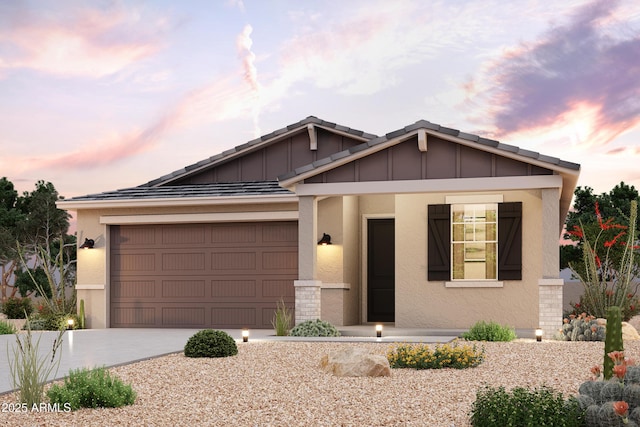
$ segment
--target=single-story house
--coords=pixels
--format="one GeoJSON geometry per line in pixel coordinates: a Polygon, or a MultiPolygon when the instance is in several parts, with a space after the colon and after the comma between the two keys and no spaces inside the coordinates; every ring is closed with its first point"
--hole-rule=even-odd
{"type": "Polygon", "coordinates": [[[137,187],[60,200],[58,207],[76,212],[78,241],[94,240],[93,249],[78,251],[77,296],[84,301],[89,328],[128,327],[269,328],[280,299],[293,311],[295,323],[318,318],[340,325],[388,322],[404,328],[467,328],[480,320],[491,320],[523,329],[543,328],[550,335],[561,326],[563,281],[559,276],[559,238],[580,171],[580,165],[421,120],[381,137],[310,117],[137,187]],[[323,238],[332,244],[318,244],[323,238]]]}

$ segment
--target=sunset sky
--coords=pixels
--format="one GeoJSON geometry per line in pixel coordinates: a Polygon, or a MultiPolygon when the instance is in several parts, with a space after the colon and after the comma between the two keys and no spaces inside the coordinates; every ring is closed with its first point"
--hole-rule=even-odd
{"type": "Polygon", "coordinates": [[[14,183],[19,191],[33,190],[36,180],[51,181],[62,196],[69,197],[136,186],[312,115],[379,136],[423,119],[580,164],[582,168],[579,184],[605,193],[622,180],[640,189],[640,3],[636,0],[468,0],[412,1],[188,0],[174,1],[2,0],[0,6],[0,174],[14,183]]]}

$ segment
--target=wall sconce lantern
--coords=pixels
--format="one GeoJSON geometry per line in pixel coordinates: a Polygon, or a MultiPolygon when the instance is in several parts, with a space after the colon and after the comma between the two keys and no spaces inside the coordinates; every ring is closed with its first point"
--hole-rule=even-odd
{"type": "Polygon", "coordinates": [[[92,239],[85,238],[85,240],[83,244],[78,248],[83,249],[90,249],[94,248],[94,244],[95,244],[94,240],[92,239]]]}
{"type": "Polygon", "coordinates": [[[537,342],[541,342],[542,340],[543,332],[542,328],[538,327],[535,331],[536,340],[537,342]]]}
{"type": "Polygon", "coordinates": [[[381,338],[382,335],[383,325],[379,324],[378,323],[375,327],[376,332],[376,336],[377,338],[381,338]]]}
{"type": "Polygon", "coordinates": [[[249,330],[247,329],[243,329],[242,332],[242,339],[244,343],[248,342],[249,336],[249,330]]]}
{"type": "Polygon", "coordinates": [[[322,238],[318,241],[318,245],[330,245],[332,244],[331,240],[331,236],[329,234],[323,233],[323,234],[322,238]]]}

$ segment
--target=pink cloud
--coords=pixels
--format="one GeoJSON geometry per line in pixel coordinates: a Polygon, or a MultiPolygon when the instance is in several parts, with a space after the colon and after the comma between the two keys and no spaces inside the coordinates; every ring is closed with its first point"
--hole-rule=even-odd
{"type": "Polygon", "coordinates": [[[257,69],[255,65],[256,56],[251,49],[253,44],[251,37],[253,29],[250,25],[245,25],[241,33],[237,36],[236,43],[238,54],[241,58],[244,72],[244,79],[251,89],[251,97],[253,100],[253,109],[252,113],[254,125],[254,136],[257,137],[260,135],[259,119],[260,109],[260,99],[261,87],[258,78],[257,69]]]}
{"type": "Polygon", "coordinates": [[[576,10],[568,23],[550,29],[537,41],[522,44],[491,63],[481,77],[465,86],[472,101],[487,105],[488,117],[496,127],[495,136],[499,138],[509,135],[567,125],[571,126],[574,120],[584,116],[578,113],[587,109],[590,116],[589,133],[581,136],[579,143],[607,144],[622,133],[640,125],[640,86],[637,79],[640,74],[640,37],[637,31],[619,31],[624,25],[619,22],[616,14],[617,2],[608,0],[596,0],[576,10]]]}
{"type": "Polygon", "coordinates": [[[167,22],[159,18],[154,20],[142,16],[140,11],[122,6],[116,3],[100,10],[87,7],[75,10],[69,9],[50,11],[38,9],[28,9],[23,2],[17,2],[3,8],[4,17],[0,19],[0,53],[4,59],[0,62],[0,72],[8,73],[12,70],[26,68],[57,75],[75,76],[100,77],[116,73],[130,65],[155,53],[162,48],[161,34],[167,27],[167,22]]]}

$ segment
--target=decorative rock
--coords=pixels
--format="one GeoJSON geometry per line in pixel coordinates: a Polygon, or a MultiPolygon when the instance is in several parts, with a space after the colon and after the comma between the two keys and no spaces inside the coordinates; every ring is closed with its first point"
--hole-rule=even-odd
{"type": "Polygon", "coordinates": [[[374,377],[391,375],[390,365],[386,357],[381,355],[370,354],[361,349],[357,349],[352,347],[349,347],[323,356],[320,363],[320,367],[324,370],[340,377],[361,377],[365,376],[374,377]]]}
{"type": "MultiPolygon", "coordinates": [[[[640,335],[635,327],[631,323],[627,322],[622,322],[622,335],[623,341],[629,341],[640,340],[640,335]]],[[[598,324],[606,327],[606,323],[607,323],[606,319],[602,318],[597,319],[598,324]]]]}
{"type": "Polygon", "coordinates": [[[640,335],[637,331],[635,327],[633,327],[630,323],[626,322],[622,322],[622,331],[623,341],[640,340],[640,335]]]}

